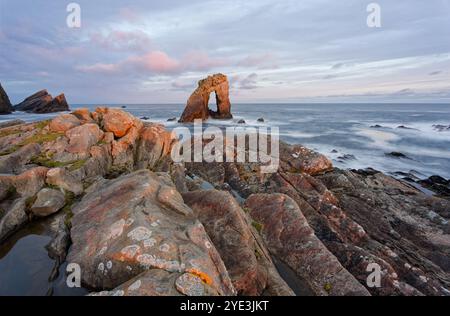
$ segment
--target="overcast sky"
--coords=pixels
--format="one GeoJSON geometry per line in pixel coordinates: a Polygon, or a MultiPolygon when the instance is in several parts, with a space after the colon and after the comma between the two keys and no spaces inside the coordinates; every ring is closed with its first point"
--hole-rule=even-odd
{"type": "Polygon", "coordinates": [[[228,75],[232,86],[232,102],[450,102],[450,0],[380,0],[382,28],[368,28],[366,6],[373,1],[357,0],[338,1],[334,0],[246,0],[236,1],[170,0],[158,1],[78,0],[81,7],[81,28],[71,30],[66,23],[66,7],[71,1],[57,0],[0,0],[0,81],[14,104],[39,89],[47,88],[54,95],[64,91],[70,103],[184,103],[198,80],[209,74],[222,72],[228,75]]]}

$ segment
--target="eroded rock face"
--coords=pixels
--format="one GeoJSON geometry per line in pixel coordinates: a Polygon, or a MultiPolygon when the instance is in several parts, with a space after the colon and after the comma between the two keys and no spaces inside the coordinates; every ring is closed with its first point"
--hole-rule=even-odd
{"type": "Polygon", "coordinates": [[[293,295],[292,291],[276,271],[269,254],[262,242],[258,242],[258,233],[251,229],[251,223],[235,199],[227,192],[212,190],[190,192],[183,194],[184,201],[192,208],[199,219],[205,227],[207,232],[224,261],[234,286],[240,295],[247,296],[253,296],[265,294],[280,295],[293,295]]]}
{"type": "Polygon", "coordinates": [[[3,114],[8,114],[12,112],[13,110],[13,108],[10,101],[8,96],[3,88],[0,83],[0,115],[3,114]]]}
{"type": "Polygon", "coordinates": [[[30,96],[20,103],[14,106],[14,110],[21,111],[36,113],[48,113],[64,111],[69,111],[69,106],[63,93],[54,98],[49,94],[47,90],[41,90],[30,96]]]}
{"type": "Polygon", "coordinates": [[[147,170],[141,170],[114,180],[102,182],[93,192],[88,193],[73,210],[74,215],[71,232],[73,244],[67,261],[79,263],[83,272],[82,280],[85,285],[98,290],[112,290],[118,286],[118,290],[131,295],[133,291],[127,292],[130,286],[140,279],[142,285],[131,287],[138,290],[142,287],[142,293],[150,293],[158,294],[158,288],[161,283],[162,293],[172,293],[176,290],[182,294],[189,294],[188,284],[183,286],[185,278],[196,278],[195,293],[205,293],[217,295],[233,295],[235,291],[220,257],[200,222],[195,217],[191,209],[185,205],[181,196],[166,180],[147,170]],[[134,278],[132,284],[125,283],[134,278]],[[154,271],[150,274],[146,274],[149,270],[154,271]]]}
{"type": "Polygon", "coordinates": [[[246,199],[245,206],[249,209],[251,217],[261,225],[260,231],[270,251],[279,259],[285,263],[292,269],[307,283],[314,294],[319,295],[369,295],[368,291],[342,266],[338,260],[323,244],[315,235],[313,230],[309,225],[295,201],[283,194],[255,194],[246,199]]]}
{"type": "Polygon", "coordinates": [[[229,98],[229,87],[228,78],[222,74],[216,74],[199,81],[197,89],[192,94],[188,100],[186,107],[180,119],[180,122],[192,122],[197,119],[205,120],[210,117],[220,119],[228,119],[232,118],[231,111],[231,104],[229,98]],[[216,95],[217,111],[213,111],[208,108],[208,104],[211,92],[215,92],[216,95]]]}

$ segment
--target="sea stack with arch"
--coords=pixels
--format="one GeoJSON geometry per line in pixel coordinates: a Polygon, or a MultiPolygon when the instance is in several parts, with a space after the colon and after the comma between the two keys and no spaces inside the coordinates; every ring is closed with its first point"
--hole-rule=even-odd
{"type": "Polygon", "coordinates": [[[226,75],[220,73],[208,77],[199,81],[197,89],[192,94],[188,100],[186,107],[179,121],[179,122],[184,123],[193,122],[197,119],[206,120],[210,117],[216,119],[232,119],[231,108],[231,104],[229,98],[229,83],[226,75]],[[217,111],[210,110],[208,105],[211,92],[215,92],[217,108],[217,111]]]}

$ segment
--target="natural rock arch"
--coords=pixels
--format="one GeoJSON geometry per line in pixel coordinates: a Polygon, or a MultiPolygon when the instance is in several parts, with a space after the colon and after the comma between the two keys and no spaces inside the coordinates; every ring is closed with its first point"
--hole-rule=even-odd
{"type": "Polygon", "coordinates": [[[205,120],[211,117],[217,119],[232,119],[231,110],[231,104],[229,98],[229,84],[227,76],[220,74],[216,74],[212,76],[209,76],[205,79],[199,81],[197,89],[192,94],[188,100],[186,107],[180,119],[180,122],[192,122],[197,119],[205,120]],[[210,110],[208,106],[211,92],[215,92],[217,108],[217,111],[210,110]]]}

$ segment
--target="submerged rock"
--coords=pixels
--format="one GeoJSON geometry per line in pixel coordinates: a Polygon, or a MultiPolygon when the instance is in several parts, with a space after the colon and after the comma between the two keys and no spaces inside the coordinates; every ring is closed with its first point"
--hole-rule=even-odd
{"type": "Polygon", "coordinates": [[[216,74],[199,81],[197,89],[192,94],[188,100],[186,107],[179,121],[183,123],[194,122],[195,119],[205,120],[210,117],[218,119],[232,119],[231,110],[231,106],[229,98],[229,85],[227,76],[220,74],[216,74]],[[211,92],[215,92],[217,105],[217,111],[213,111],[208,108],[208,105],[211,92]]]}
{"type": "Polygon", "coordinates": [[[389,157],[397,158],[410,159],[412,159],[408,157],[408,156],[400,152],[392,152],[384,154],[389,157]]]}

